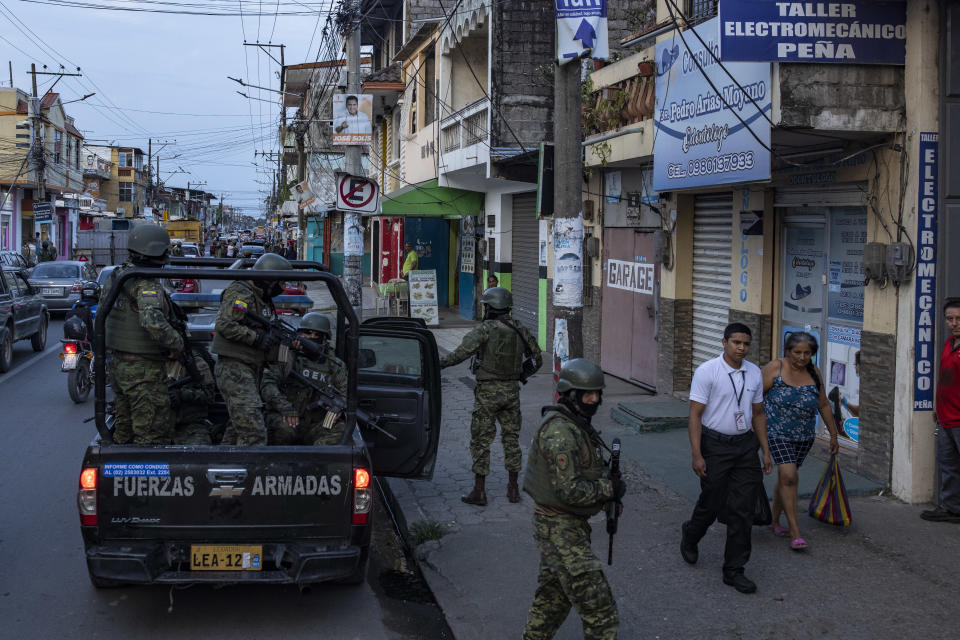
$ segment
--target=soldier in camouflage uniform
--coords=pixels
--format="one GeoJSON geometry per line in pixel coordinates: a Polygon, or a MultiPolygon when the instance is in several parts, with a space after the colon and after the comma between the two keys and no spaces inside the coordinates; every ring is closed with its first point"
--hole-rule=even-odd
{"type": "Polygon", "coordinates": [[[572,359],[565,364],[559,375],[557,390],[561,395],[558,406],[545,407],[543,420],[530,448],[523,489],[534,499],[534,537],[541,554],[538,585],[523,634],[523,640],[544,640],[552,638],[567,616],[573,604],[581,618],[585,640],[611,640],[617,637],[618,615],[615,602],[599,561],[591,550],[591,529],[587,520],[614,499],[620,509],[620,500],[625,492],[625,484],[620,478],[610,479],[604,477],[605,463],[601,452],[606,446],[590,421],[602,401],[603,371],[593,363],[584,359],[572,359]]]}
{"type": "Polygon", "coordinates": [[[542,366],[542,355],[536,340],[525,327],[515,324],[509,316],[512,305],[512,294],[506,288],[494,287],[485,291],[481,300],[485,307],[484,321],[466,335],[458,349],[440,359],[442,369],[457,364],[469,357],[475,357],[470,370],[476,375],[475,401],[471,424],[471,451],[475,484],[471,493],[461,498],[464,503],[486,506],[485,479],[489,472],[490,447],[496,435],[496,420],[500,422],[506,469],[509,475],[507,493],[510,502],[519,502],[518,474],[522,464],[522,456],[519,444],[521,421],[519,394],[519,381],[532,373],[523,371],[524,358],[527,353],[536,370],[542,366]]]}
{"type": "MultiPolygon", "coordinates": [[[[158,279],[136,278],[125,282],[106,320],[106,347],[111,354],[110,379],[115,398],[116,420],[113,438],[117,444],[169,444],[173,441],[172,421],[167,390],[167,364],[178,356],[184,347],[183,337],[172,325],[173,305],[158,279]]],[[[112,273],[103,295],[111,289],[115,280],[124,270],[134,267],[160,267],[168,261],[169,234],[154,223],[136,226],[130,233],[128,244],[130,260],[112,273]]]]}
{"type": "MultiPolygon", "coordinates": [[[[248,446],[267,445],[267,430],[264,422],[262,401],[259,392],[260,379],[264,365],[277,346],[277,341],[271,334],[252,328],[242,320],[246,314],[257,314],[266,319],[272,318],[275,313],[271,298],[282,293],[282,283],[278,281],[262,281],[240,280],[232,283],[222,292],[215,327],[215,335],[211,350],[218,355],[215,371],[216,381],[226,403],[230,419],[222,443],[248,446]]],[[[288,270],[292,267],[287,260],[273,254],[264,254],[253,266],[253,270],[288,270]]]]}
{"type": "Polygon", "coordinates": [[[54,261],[58,255],[56,249],[48,240],[44,240],[42,246],[37,253],[38,262],[54,261]]]}
{"type": "Polygon", "coordinates": [[[332,386],[345,398],[347,389],[346,365],[335,355],[329,344],[331,329],[330,320],[321,313],[313,312],[305,315],[302,319],[297,333],[307,339],[323,344],[325,348],[324,360],[318,361],[297,353],[292,363],[279,363],[267,366],[264,372],[260,390],[266,409],[265,420],[268,431],[268,443],[272,445],[331,445],[339,443],[343,433],[344,423],[337,414],[328,411],[323,407],[307,408],[318,396],[313,390],[296,379],[291,373],[292,368],[318,386],[332,386]]]}
{"type": "Polygon", "coordinates": [[[198,346],[194,351],[194,358],[197,368],[203,379],[201,384],[191,379],[169,392],[173,418],[174,430],[173,442],[178,445],[212,445],[211,431],[212,426],[208,419],[208,406],[215,401],[216,389],[213,374],[205,359],[197,353],[198,346]]]}

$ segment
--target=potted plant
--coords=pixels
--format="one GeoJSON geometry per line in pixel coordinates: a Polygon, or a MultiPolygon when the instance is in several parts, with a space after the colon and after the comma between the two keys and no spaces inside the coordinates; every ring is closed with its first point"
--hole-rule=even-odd
{"type": "Polygon", "coordinates": [[[652,76],[656,73],[656,69],[655,62],[651,60],[646,60],[638,63],[638,75],[642,77],[647,77],[652,76]]]}

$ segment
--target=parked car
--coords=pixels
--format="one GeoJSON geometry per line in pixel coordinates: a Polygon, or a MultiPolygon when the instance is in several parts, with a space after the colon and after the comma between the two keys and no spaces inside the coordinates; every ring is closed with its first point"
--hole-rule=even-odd
{"type": "Polygon", "coordinates": [[[264,254],[264,246],[261,244],[252,244],[247,242],[242,245],[239,251],[239,255],[242,257],[246,251],[250,251],[251,257],[256,258],[264,254]]]}
{"type": "Polygon", "coordinates": [[[87,262],[79,261],[53,261],[39,264],[34,269],[29,278],[29,282],[38,292],[46,304],[48,309],[52,311],[65,311],[70,309],[76,301],[80,299],[82,283],[86,281],[97,280],[97,273],[95,268],[87,262]]]}
{"type": "Polygon", "coordinates": [[[29,271],[33,267],[19,252],[7,250],[0,251],[0,266],[9,267],[20,270],[25,270],[29,271]]]}
{"type": "Polygon", "coordinates": [[[33,350],[39,352],[45,348],[49,318],[49,314],[45,303],[18,269],[5,266],[0,268],[0,372],[6,372],[11,368],[13,359],[13,343],[20,340],[30,339],[33,350]]]}
{"type": "Polygon", "coordinates": [[[184,257],[199,257],[200,253],[199,248],[197,244],[192,242],[185,242],[181,244],[182,253],[184,257]]]}
{"type": "MultiPolygon", "coordinates": [[[[165,288],[170,294],[177,293],[199,293],[200,289],[198,281],[194,279],[186,278],[182,279],[167,279],[163,280],[165,288]]],[[[188,267],[177,265],[168,265],[164,268],[173,269],[184,269],[188,267]]]]}
{"type": "MultiPolygon", "coordinates": [[[[282,295],[291,295],[302,296],[306,295],[306,289],[303,282],[297,281],[288,281],[283,283],[284,289],[282,295]]],[[[305,308],[288,308],[280,306],[276,308],[276,312],[281,315],[294,315],[302,316],[309,310],[305,308]]]]}

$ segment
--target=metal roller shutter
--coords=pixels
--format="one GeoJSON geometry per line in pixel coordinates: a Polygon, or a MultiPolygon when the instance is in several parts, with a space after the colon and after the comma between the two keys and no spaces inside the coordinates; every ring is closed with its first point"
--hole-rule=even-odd
{"type": "Polygon", "coordinates": [[[694,369],[704,362],[720,354],[723,331],[728,322],[731,291],[732,192],[696,196],[694,205],[693,270],[693,295],[692,360],[694,369]]]}
{"type": "Polygon", "coordinates": [[[536,335],[538,327],[539,291],[539,226],[536,210],[536,192],[513,195],[512,232],[512,291],[514,304],[513,317],[536,335]]]}
{"type": "Polygon", "coordinates": [[[867,206],[867,191],[865,183],[840,184],[779,188],[775,191],[774,202],[775,207],[842,206],[867,206]]]}

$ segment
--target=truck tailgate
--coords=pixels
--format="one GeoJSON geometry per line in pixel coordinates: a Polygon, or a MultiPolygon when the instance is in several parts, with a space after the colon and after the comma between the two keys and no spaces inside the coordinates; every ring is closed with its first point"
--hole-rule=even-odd
{"type": "Polygon", "coordinates": [[[349,538],[351,529],[353,463],[355,451],[350,445],[325,447],[256,447],[252,448],[107,446],[88,449],[84,467],[98,467],[97,503],[99,539],[172,539],[184,541],[245,541],[287,539],[349,538]]]}

